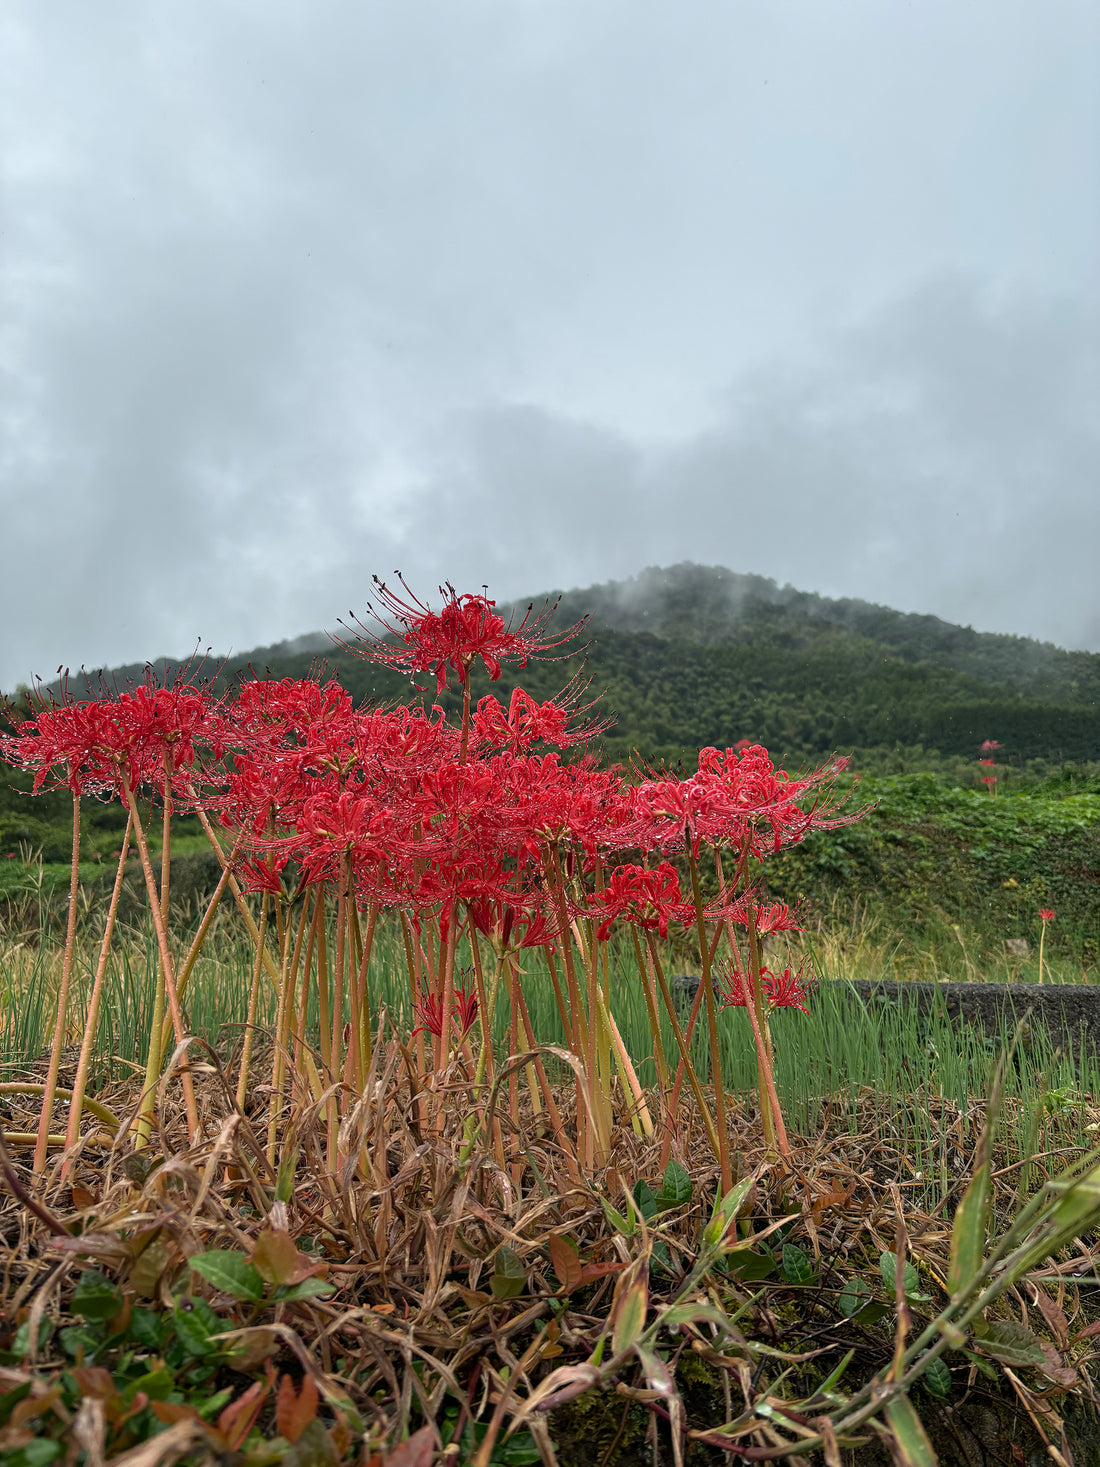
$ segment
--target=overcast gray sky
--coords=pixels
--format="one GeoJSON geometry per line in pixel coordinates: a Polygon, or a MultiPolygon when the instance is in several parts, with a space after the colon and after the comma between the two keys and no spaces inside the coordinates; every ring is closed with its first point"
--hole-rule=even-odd
{"type": "Polygon", "coordinates": [[[1091,0],[330,0],[9,0],[0,19],[2,194],[0,361],[0,682],[211,645],[241,649],[326,625],[367,600],[371,571],[511,597],[689,559],[970,623],[1100,650],[1100,8],[1091,0]]]}

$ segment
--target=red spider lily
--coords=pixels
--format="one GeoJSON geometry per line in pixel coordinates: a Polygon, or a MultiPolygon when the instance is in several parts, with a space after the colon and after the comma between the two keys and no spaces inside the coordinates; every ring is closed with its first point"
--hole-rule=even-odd
{"type": "Polygon", "coordinates": [[[0,755],[11,765],[34,773],[33,792],[66,786],[75,792],[93,786],[105,789],[115,784],[116,770],[107,752],[109,745],[107,722],[101,704],[93,702],[67,703],[41,710],[34,718],[20,721],[14,735],[0,737],[0,755]]]}
{"type": "Polygon", "coordinates": [[[817,791],[828,788],[847,766],[847,759],[836,758],[806,775],[793,778],[783,769],[776,771],[765,749],[754,744],[738,752],[736,748],[700,750],[698,772],[683,780],[666,773],[643,778],[639,786],[640,797],[649,810],[649,838],[662,849],[675,850],[687,844],[696,856],[702,842],[741,850],[746,841],[755,857],[765,854],[759,838],[764,828],[771,828],[773,849],[798,842],[812,829],[832,829],[855,822],[866,810],[843,811],[844,798],[822,799],[817,791]],[[807,811],[796,802],[812,795],[815,801],[807,811]]]}
{"type": "Polygon", "coordinates": [[[996,761],[992,759],[981,759],[978,761],[981,767],[996,767],[996,761]]]}
{"type": "Polygon", "coordinates": [[[453,671],[460,686],[467,681],[472,664],[480,657],[492,680],[499,678],[504,659],[525,667],[529,657],[543,655],[573,639],[584,627],[586,620],[551,636],[549,626],[558,602],[548,603],[536,614],[530,606],[520,625],[513,627],[495,611],[496,602],[484,596],[457,593],[449,583],[439,589],[445,601],[440,612],[433,611],[412,594],[401,577],[404,599],[375,577],[378,598],[385,613],[380,619],[386,635],[378,637],[357,623],[360,639],[355,643],[341,643],[350,651],[388,667],[415,673],[434,673],[438,692],[447,687],[449,671],[453,671]]]}
{"type": "Polygon", "coordinates": [[[997,776],[987,775],[982,778],[982,783],[988,786],[996,785],[997,781],[997,776]]]}
{"type": "Polygon", "coordinates": [[[0,754],[10,763],[35,772],[34,791],[63,786],[98,796],[116,789],[122,776],[132,788],[146,782],[163,789],[165,752],[170,750],[173,769],[186,769],[195,762],[198,740],[208,744],[217,758],[224,750],[224,724],[219,710],[206,693],[183,683],[167,689],[146,684],[108,699],[66,702],[44,709],[18,726],[15,735],[0,739],[0,754]]]}
{"type": "MultiPolygon", "coordinates": [[[[468,991],[455,987],[452,1009],[452,1016],[458,1031],[458,1043],[462,1042],[477,1020],[478,1010],[478,997],[475,989],[468,991]]],[[[415,1011],[420,1021],[409,1037],[413,1037],[422,1032],[429,1033],[438,1038],[442,1036],[442,1000],[438,994],[426,994],[415,1006],[415,1011]]]]}
{"type": "Polygon", "coordinates": [[[275,859],[271,867],[258,861],[242,860],[236,870],[243,889],[252,892],[263,892],[279,896],[283,895],[281,875],[289,860],[285,855],[275,859]]]}
{"type": "Polygon", "coordinates": [[[1003,747],[998,741],[991,739],[985,739],[980,746],[982,754],[989,754],[1003,747]]]}
{"type": "Polygon", "coordinates": [[[1039,916],[1044,923],[1054,920],[1055,916],[1054,910],[1049,908],[1041,908],[1039,911],[1039,916]]]}
{"type": "Polygon", "coordinates": [[[506,712],[495,697],[488,695],[479,701],[473,719],[473,732],[476,741],[482,745],[505,748],[516,754],[523,753],[538,741],[564,748],[585,744],[610,726],[610,719],[578,725],[575,720],[586,710],[570,707],[567,696],[539,704],[521,688],[513,690],[506,712]]]}
{"type": "Polygon", "coordinates": [[[792,910],[787,903],[775,902],[766,904],[756,902],[753,892],[745,892],[732,901],[711,903],[705,910],[705,915],[708,920],[730,921],[748,927],[750,911],[754,917],[756,929],[760,936],[783,931],[804,931],[797,908],[792,910]]]}
{"type": "MultiPolygon", "coordinates": [[[[760,970],[761,987],[768,1012],[787,1007],[797,1008],[806,1013],[806,1002],[814,990],[814,981],[804,979],[802,968],[793,971],[788,967],[778,976],[766,967],[760,970]]],[[[716,991],[724,1007],[745,1007],[749,1001],[750,990],[747,978],[740,970],[730,965],[725,965],[716,974],[716,991]]]]}
{"type": "Polygon", "coordinates": [[[603,916],[596,935],[599,941],[606,941],[616,920],[623,920],[647,930],[657,930],[662,938],[666,937],[669,921],[689,922],[694,919],[694,907],[683,899],[676,870],[665,861],[656,870],[650,871],[636,865],[618,866],[610,875],[603,890],[590,895],[590,912],[582,913],[603,916]]]}

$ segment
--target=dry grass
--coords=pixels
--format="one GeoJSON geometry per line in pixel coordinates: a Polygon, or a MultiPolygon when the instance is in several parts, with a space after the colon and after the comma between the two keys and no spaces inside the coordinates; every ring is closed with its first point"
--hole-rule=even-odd
{"type": "MultiPolygon", "coordinates": [[[[456,1070],[438,1124],[431,1095],[416,1091],[404,1047],[395,1039],[376,1047],[368,1082],[340,1123],[337,1173],[326,1171],[326,1098],[309,1095],[304,1084],[289,1092],[273,1164],[266,1138],[267,1093],[257,1089],[254,1114],[240,1113],[216,1058],[199,1051],[192,1064],[205,1136],[189,1147],[177,1076],[161,1083],[153,1146],[135,1153],[127,1133],[139,1096],[124,1082],[97,1098],[124,1121],[113,1139],[99,1126],[69,1156],[58,1154],[41,1188],[32,1183],[25,1152],[13,1147],[16,1192],[34,1193],[38,1216],[9,1191],[0,1214],[0,1307],[10,1335],[22,1320],[61,1314],[81,1267],[100,1267],[144,1306],[172,1310],[185,1290],[199,1288],[235,1334],[220,1379],[239,1385],[281,1374],[316,1382],[333,1452],[363,1463],[422,1427],[487,1426],[474,1462],[497,1461],[511,1418],[519,1421],[546,1463],[556,1461],[554,1437],[570,1411],[570,1389],[557,1389],[540,1411],[525,1406],[551,1372],[574,1366],[581,1386],[599,1375],[588,1364],[623,1308],[626,1287],[649,1265],[649,1311],[690,1300],[719,1309],[735,1324],[724,1341],[704,1316],[680,1324],[668,1337],[667,1366],[674,1377],[708,1371],[713,1409],[687,1417],[678,1445],[714,1443],[721,1423],[743,1422],[738,1448],[777,1451],[768,1412],[808,1398],[849,1349],[848,1383],[887,1369],[895,1340],[889,1327],[847,1318],[839,1300],[853,1277],[875,1280],[879,1254],[898,1245],[899,1215],[926,1294],[942,1300],[949,1267],[952,1218],[969,1172],[982,1109],[940,1102],[934,1121],[957,1172],[957,1187],[932,1211],[898,1136],[892,1146],[870,1091],[852,1108],[827,1112],[820,1134],[802,1141],[782,1167],[763,1151],[756,1113],[735,1107],[730,1127],[738,1174],[755,1179],[741,1216],[741,1230],[758,1239],[788,1220],[783,1240],[807,1258],[813,1281],[801,1285],[782,1265],[766,1280],[749,1284],[717,1269],[696,1277],[702,1232],[713,1211],[718,1171],[700,1128],[685,1109],[672,1149],[692,1183],[690,1198],[624,1234],[606,1208],[625,1214],[636,1181],[660,1188],[660,1144],[640,1141],[621,1113],[608,1166],[597,1176],[582,1176],[528,1103],[514,1131],[505,1105],[494,1105],[504,1156],[479,1147],[460,1165],[469,1088],[456,1070]],[[216,1248],[251,1255],[263,1232],[283,1229],[336,1288],[330,1297],[246,1307],[187,1274],[187,1259],[216,1248]],[[550,1258],[555,1238],[570,1238],[596,1278],[566,1290],[550,1258]],[[502,1269],[512,1270],[518,1293],[500,1298],[502,1269]]],[[[1053,1351],[1044,1390],[1013,1380],[1050,1431],[1059,1394],[1093,1395],[1090,1339],[1093,1245],[1086,1241],[1006,1296],[1000,1311],[1042,1333],[1053,1351]]],[[[677,1414],[639,1367],[621,1366],[616,1422],[628,1405],[668,1449],[677,1414]]],[[[1002,1226],[1020,1208],[1019,1159],[1004,1154],[994,1170],[994,1212],[1002,1226]]],[[[54,1343],[0,1380],[0,1401],[15,1377],[50,1381],[70,1363],[54,1343]]],[[[961,1356],[954,1363],[954,1400],[987,1384],[961,1356]]],[[[1035,1183],[1073,1157],[1033,1158],[1035,1183]]],[[[105,1425],[99,1447],[122,1458],[126,1443],[105,1425]]],[[[200,1438],[177,1426],[178,1457],[197,1450],[200,1438]]],[[[569,1134],[575,1089],[562,1087],[558,1102],[569,1134]]],[[[618,1461],[627,1427],[605,1443],[604,1462],[618,1461]]],[[[9,1129],[21,1125],[18,1097],[9,1097],[9,1129]]],[[[38,1112],[30,1096],[23,1107],[29,1131],[38,1112]]]]}

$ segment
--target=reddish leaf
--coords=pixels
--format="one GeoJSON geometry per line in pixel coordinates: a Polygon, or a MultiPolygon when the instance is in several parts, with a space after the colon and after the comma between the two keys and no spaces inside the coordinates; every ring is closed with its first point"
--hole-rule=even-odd
{"type": "Polygon", "coordinates": [[[429,1467],[438,1441],[435,1426],[430,1424],[421,1428],[384,1458],[384,1467],[429,1467]]]}
{"type": "Polygon", "coordinates": [[[278,1432],[291,1443],[297,1443],[306,1426],[316,1417],[319,1401],[317,1388],[311,1376],[307,1375],[303,1377],[300,1394],[295,1391],[293,1380],[289,1375],[283,1375],[280,1381],[276,1403],[275,1418],[278,1432]]]}
{"type": "Polygon", "coordinates": [[[470,1309],[479,1309],[494,1302],[493,1297],[489,1294],[482,1291],[472,1290],[457,1283],[458,1292],[470,1309]]]}
{"type": "Polygon", "coordinates": [[[568,1294],[581,1286],[583,1279],[583,1271],[577,1246],[569,1239],[557,1233],[550,1236],[549,1249],[552,1263],[563,1292],[568,1294]]]}
{"type": "Polygon", "coordinates": [[[118,1312],[108,1323],[108,1328],[112,1334],[121,1333],[128,1329],[132,1318],[132,1306],[129,1298],[125,1298],[121,1308],[118,1312]]]}
{"type": "Polygon", "coordinates": [[[1034,1285],[1035,1303],[1059,1345],[1064,1346],[1068,1340],[1069,1324],[1066,1316],[1062,1310],[1041,1285],[1034,1285]]]}
{"type": "MultiPolygon", "coordinates": [[[[18,1429],[52,1409],[59,1403],[61,1396],[61,1388],[56,1386],[39,1395],[32,1396],[19,1401],[11,1412],[9,1423],[12,1428],[18,1429]]],[[[5,1441],[5,1447],[9,1444],[5,1441]]]]}
{"type": "Polygon", "coordinates": [[[1045,1374],[1059,1385],[1066,1389],[1070,1389],[1076,1383],[1078,1376],[1076,1369],[1066,1366],[1063,1358],[1051,1343],[1043,1341],[1041,1346],[1046,1362],[1042,1368],[1045,1374]]]}
{"type": "Polygon", "coordinates": [[[852,1189],[831,1191],[817,1195],[812,1200],[811,1206],[812,1214],[815,1224],[820,1224],[824,1212],[828,1209],[845,1204],[850,1198],[852,1194],[852,1189]]]}
{"type": "Polygon", "coordinates": [[[98,1199],[87,1189],[75,1183],[71,1189],[71,1200],[73,1208],[77,1210],[82,1210],[92,1207],[98,1199]]]}
{"type": "Polygon", "coordinates": [[[81,1395],[106,1400],[116,1394],[117,1388],[111,1375],[105,1368],[97,1366],[75,1366],[70,1369],[70,1373],[81,1395]]]}
{"type": "Polygon", "coordinates": [[[310,1260],[298,1251],[289,1232],[267,1228],[261,1232],[252,1253],[251,1262],[266,1282],[276,1285],[285,1285],[298,1282],[316,1268],[316,1260],[310,1260]],[[304,1266],[307,1273],[298,1272],[304,1266]]]}
{"type": "Polygon", "coordinates": [[[235,1368],[245,1374],[249,1374],[278,1351],[279,1345],[278,1339],[269,1329],[259,1327],[241,1330],[227,1345],[227,1353],[235,1368]]]}
{"type": "Polygon", "coordinates": [[[137,1391],[127,1408],[120,1394],[111,1402],[106,1403],[106,1417],[108,1421],[116,1430],[132,1417],[137,1415],[150,1404],[148,1396],[142,1391],[137,1391]]]}
{"type": "Polygon", "coordinates": [[[150,1403],[150,1408],[155,1416],[165,1425],[172,1425],[184,1420],[195,1421],[206,1425],[196,1408],[189,1405],[164,1401],[155,1400],[150,1403]]]}
{"type": "Polygon", "coordinates": [[[229,1443],[232,1450],[238,1450],[246,1438],[261,1409],[269,1388],[267,1383],[258,1381],[245,1390],[238,1399],[227,1406],[218,1417],[217,1427],[229,1443]]]}
{"type": "Polygon", "coordinates": [[[614,1261],[615,1262],[588,1263],[583,1265],[581,1271],[581,1285],[587,1284],[609,1275],[620,1272],[630,1266],[628,1262],[614,1261]]]}

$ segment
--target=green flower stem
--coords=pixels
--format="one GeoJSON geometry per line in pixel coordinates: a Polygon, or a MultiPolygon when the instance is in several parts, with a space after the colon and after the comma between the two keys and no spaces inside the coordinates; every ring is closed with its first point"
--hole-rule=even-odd
{"type": "Polygon", "coordinates": [[[66,1037],[68,1002],[75,946],[79,885],[80,801],[79,787],[74,784],[72,792],[73,820],[70,884],[68,904],[66,938],[63,957],[61,981],[57,1000],[58,1018],[53,1038],[33,1161],[33,1170],[38,1173],[44,1169],[48,1145],[49,1129],[56,1089],[62,1051],[66,1037]]]}
{"type": "MultiPolygon", "coordinates": [[[[79,1059],[71,1097],[65,1142],[67,1150],[77,1142],[83,1108],[85,1104],[85,1093],[92,1051],[97,1032],[110,950],[124,876],[124,869],[129,849],[132,830],[132,819],[128,817],[110,902],[102,936],[79,1059]]],[[[70,1164],[67,1159],[62,1174],[67,1176],[70,1164]]]]}

